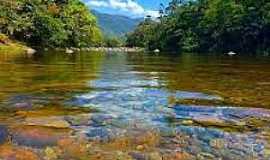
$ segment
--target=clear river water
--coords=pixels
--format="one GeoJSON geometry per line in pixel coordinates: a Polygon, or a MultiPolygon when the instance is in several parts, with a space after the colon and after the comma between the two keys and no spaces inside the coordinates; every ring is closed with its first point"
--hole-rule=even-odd
{"type": "Polygon", "coordinates": [[[33,56],[25,55],[0,55],[0,159],[25,159],[124,159],[152,160],[213,159],[270,159],[270,57],[251,57],[218,55],[182,54],[116,53],[87,52],[83,53],[69,54],[54,52],[45,52],[33,56]]]}

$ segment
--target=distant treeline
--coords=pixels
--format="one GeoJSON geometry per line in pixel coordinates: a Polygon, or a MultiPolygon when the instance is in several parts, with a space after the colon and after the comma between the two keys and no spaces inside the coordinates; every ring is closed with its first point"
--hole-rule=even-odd
{"type": "Polygon", "coordinates": [[[158,20],[154,20],[149,17],[142,23],[137,28],[135,31],[127,35],[127,45],[132,46],[145,47],[151,50],[158,49],[166,51],[204,52],[223,52],[221,53],[232,51],[244,53],[270,53],[270,0],[172,0],[167,8],[161,5],[160,16],[158,20]]]}
{"type": "Polygon", "coordinates": [[[64,47],[84,47],[100,45],[102,42],[102,34],[97,26],[96,19],[90,12],[88,8],[79,0],[0,0],[0,33],[7,35],[16,40],[24,42],[32,46],[64,47]]]}

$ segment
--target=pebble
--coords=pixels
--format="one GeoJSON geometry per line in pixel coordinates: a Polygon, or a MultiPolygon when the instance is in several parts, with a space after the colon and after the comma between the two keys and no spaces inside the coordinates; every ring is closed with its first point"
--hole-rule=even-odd
{"type": "Polygon", "coordinates": [[[211,139],[209,143],[210,145],[210,146],[216,149],[220,149],[224,148],[225,144],[224,140],[222,139],[212,139],[212,141],[211,139]]]}
{"type": "Polygon", "coordinates": [[[50,147],[46,147],[45,151],[44,149],[45,155],[45,160],[56,160],[58,156],[57,155],[54,149],[50,147]]]}
{"type": "Polygon", "coordinates": [[[150,153],[148,156],[148,159],[151,160],[162,160],[162,155],[161,155],[157,152],[152,152],[154,153],[150,153]]]}
{"type": "Polygon", "coordinates": [[[141,151],[145,149],[146,148],[142,145],[138,145],[136,148],[136,150],[141,151]]]}

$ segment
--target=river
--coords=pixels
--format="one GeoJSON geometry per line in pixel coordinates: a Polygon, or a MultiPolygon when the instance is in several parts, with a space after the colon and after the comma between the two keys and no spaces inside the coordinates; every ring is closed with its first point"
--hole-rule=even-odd
{"type": "Polygon", "coordinates": [[[269,159],[270,153],[270,57],[261,57],[196,54],[183,54],[119,53],[85,52],[74,54],[68,54],[49,51],[31,56],[27,55],[0,55],[0,158],[7,159],[11,157],[34,159],[146,159],[154,160],[189,159],[269,159]]]}

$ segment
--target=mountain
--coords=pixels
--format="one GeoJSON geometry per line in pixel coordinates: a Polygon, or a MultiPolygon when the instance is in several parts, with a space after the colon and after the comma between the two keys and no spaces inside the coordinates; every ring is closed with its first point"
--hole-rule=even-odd
{"type": "Polygon", "coordinates": [[[139,18],[135,19],[120,15],[113,15],[97,12],[99,11],[92,10],[91,12],[97,17],[98,23],[104,34],[104,35],[111,36],[119,36],[117,37],[123,36],[127,33],[130,32],[135,29],[135,28],[139,23],[143,21],[143,18],[139,18]]]}

